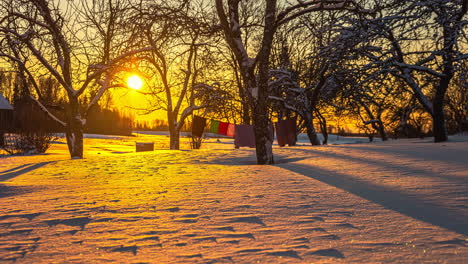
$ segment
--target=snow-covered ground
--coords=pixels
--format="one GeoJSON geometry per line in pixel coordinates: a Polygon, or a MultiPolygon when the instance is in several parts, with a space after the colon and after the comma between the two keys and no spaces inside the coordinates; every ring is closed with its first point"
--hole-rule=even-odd
{"type": "MultiPolygon", "coordinates": [[[[168,136],[139,133],[137,137],[112,137],[88,135],[85,141],[85,160],[70,160],[63,139],[57,141],[45,155],[0,157],[0,263],[11,263],[468,263],[468,136],[451,137],[449,142],[435,144],[429,139],[411,139],[383,142],[351,144],[356,139],[340,138],[331,140],[335,145],[311,147],[302,136],[297,147],[273,147],[277,163],[273,166],[255,166],[254,149],[233,149],[232,139],[222,138],[206,139],[200,150],[189,150],[188,141],[184,138],[181,151],[168,151],[168,136]],[[135,142],[155,142],[155,151],[135,153],[135,142]]],[[[363,137],[360,142],[369,141],[363,137]]]]}

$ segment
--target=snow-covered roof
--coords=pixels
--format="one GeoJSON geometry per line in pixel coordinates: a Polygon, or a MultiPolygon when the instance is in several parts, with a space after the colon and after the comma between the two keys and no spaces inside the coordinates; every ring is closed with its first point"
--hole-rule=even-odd
{"type": "Polygon", "coordinates": [[[5,110],[5,109],[8,110],[13,110],[13,107],[12,106],[8,101],[2,94],[0,91],[0,109],[5,110]]]}

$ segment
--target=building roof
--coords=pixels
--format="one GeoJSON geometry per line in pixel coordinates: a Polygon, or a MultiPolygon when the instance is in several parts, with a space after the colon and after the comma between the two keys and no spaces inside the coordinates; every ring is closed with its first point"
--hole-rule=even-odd
{"type": "Polygon", "coordinates": [[[13,107],[12,106],[8,101],[2,94],[0,91],[0,109],[3,110],[13,110],[13,107]]]}

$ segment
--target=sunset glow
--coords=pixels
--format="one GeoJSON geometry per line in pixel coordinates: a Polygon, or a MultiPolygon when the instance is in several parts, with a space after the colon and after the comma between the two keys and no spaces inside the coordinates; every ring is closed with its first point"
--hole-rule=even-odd
{"type": "Polygon", "coordinates": [[[137,75],[132,75],[127,78],[127,86],[132,89],[136,90],[140,90],[143,86],[143,80],[137,75]]]}

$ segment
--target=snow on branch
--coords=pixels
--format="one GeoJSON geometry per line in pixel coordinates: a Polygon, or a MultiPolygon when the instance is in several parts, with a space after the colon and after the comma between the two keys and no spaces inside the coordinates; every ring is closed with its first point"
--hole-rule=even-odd
{"type": "Polygon", "coordinates": [[[177,132],[179,130],[180,130],[183,124],[185,119],[196,110],[202,109],[207,107],[209,105],[203,105],[195,106],[197,105],[192,105],[184,109],[180,117],[179,122],[177,122],[176,127],[177,132]]]}
{"type": "Polygon", "coordinates": [[[43,55],[33,44],[30,39],[31,38],[25,38],[24,35],[20,34],[14,30],[3,28],[2,31],[6,32],[4,33],[9,33],[17,37],[25,44],[26,44],[29,49],[32,53],[39,61],[59,82],[67,91],[72,92],[73,92],[72,87],[69,86],[62,77],[62,76],[49,62],[43,55]]]}
{"type": "Polygon", "coordinates": [[[429,73],[430,74],[437,77],[441,78],[445,77],[445,74],[441,73],[438,72],[426,67],[417,65],[408,64],[397,62],[393,62],[393,64],[401,68],[406,68],[412,70],[429,73]]]}
{"type": "Polygon", "coordinates": [[[267,97],[271,100],[274,100],[282,103],[285,108],[294,112],[302,114],[302,112],[298,109],[289,104],[282,98],[275,96],[271,96],[267,97]]]}
{"type": "Polygon", "coordinates": [[[298,3],[287,8],[278,14],[275,25],[277,27],[294,19],[302,15],[313,12],[318,11],[346,10],[364,14],[374,14],[375,10],[366,9],[361,7],[356,1],[350,0],[325,0],[303,1],[298,1],[298,3]]]}
{"type": "Polygon", "coordinates": [[[37,99],[30,95],[29,98],[35,102],[40,108],[42,110],[51,118],[61,125],[61,126],[65,127],[66,125],[66,123],[60,120],[56,117],[40,102],[37,99]]]}

